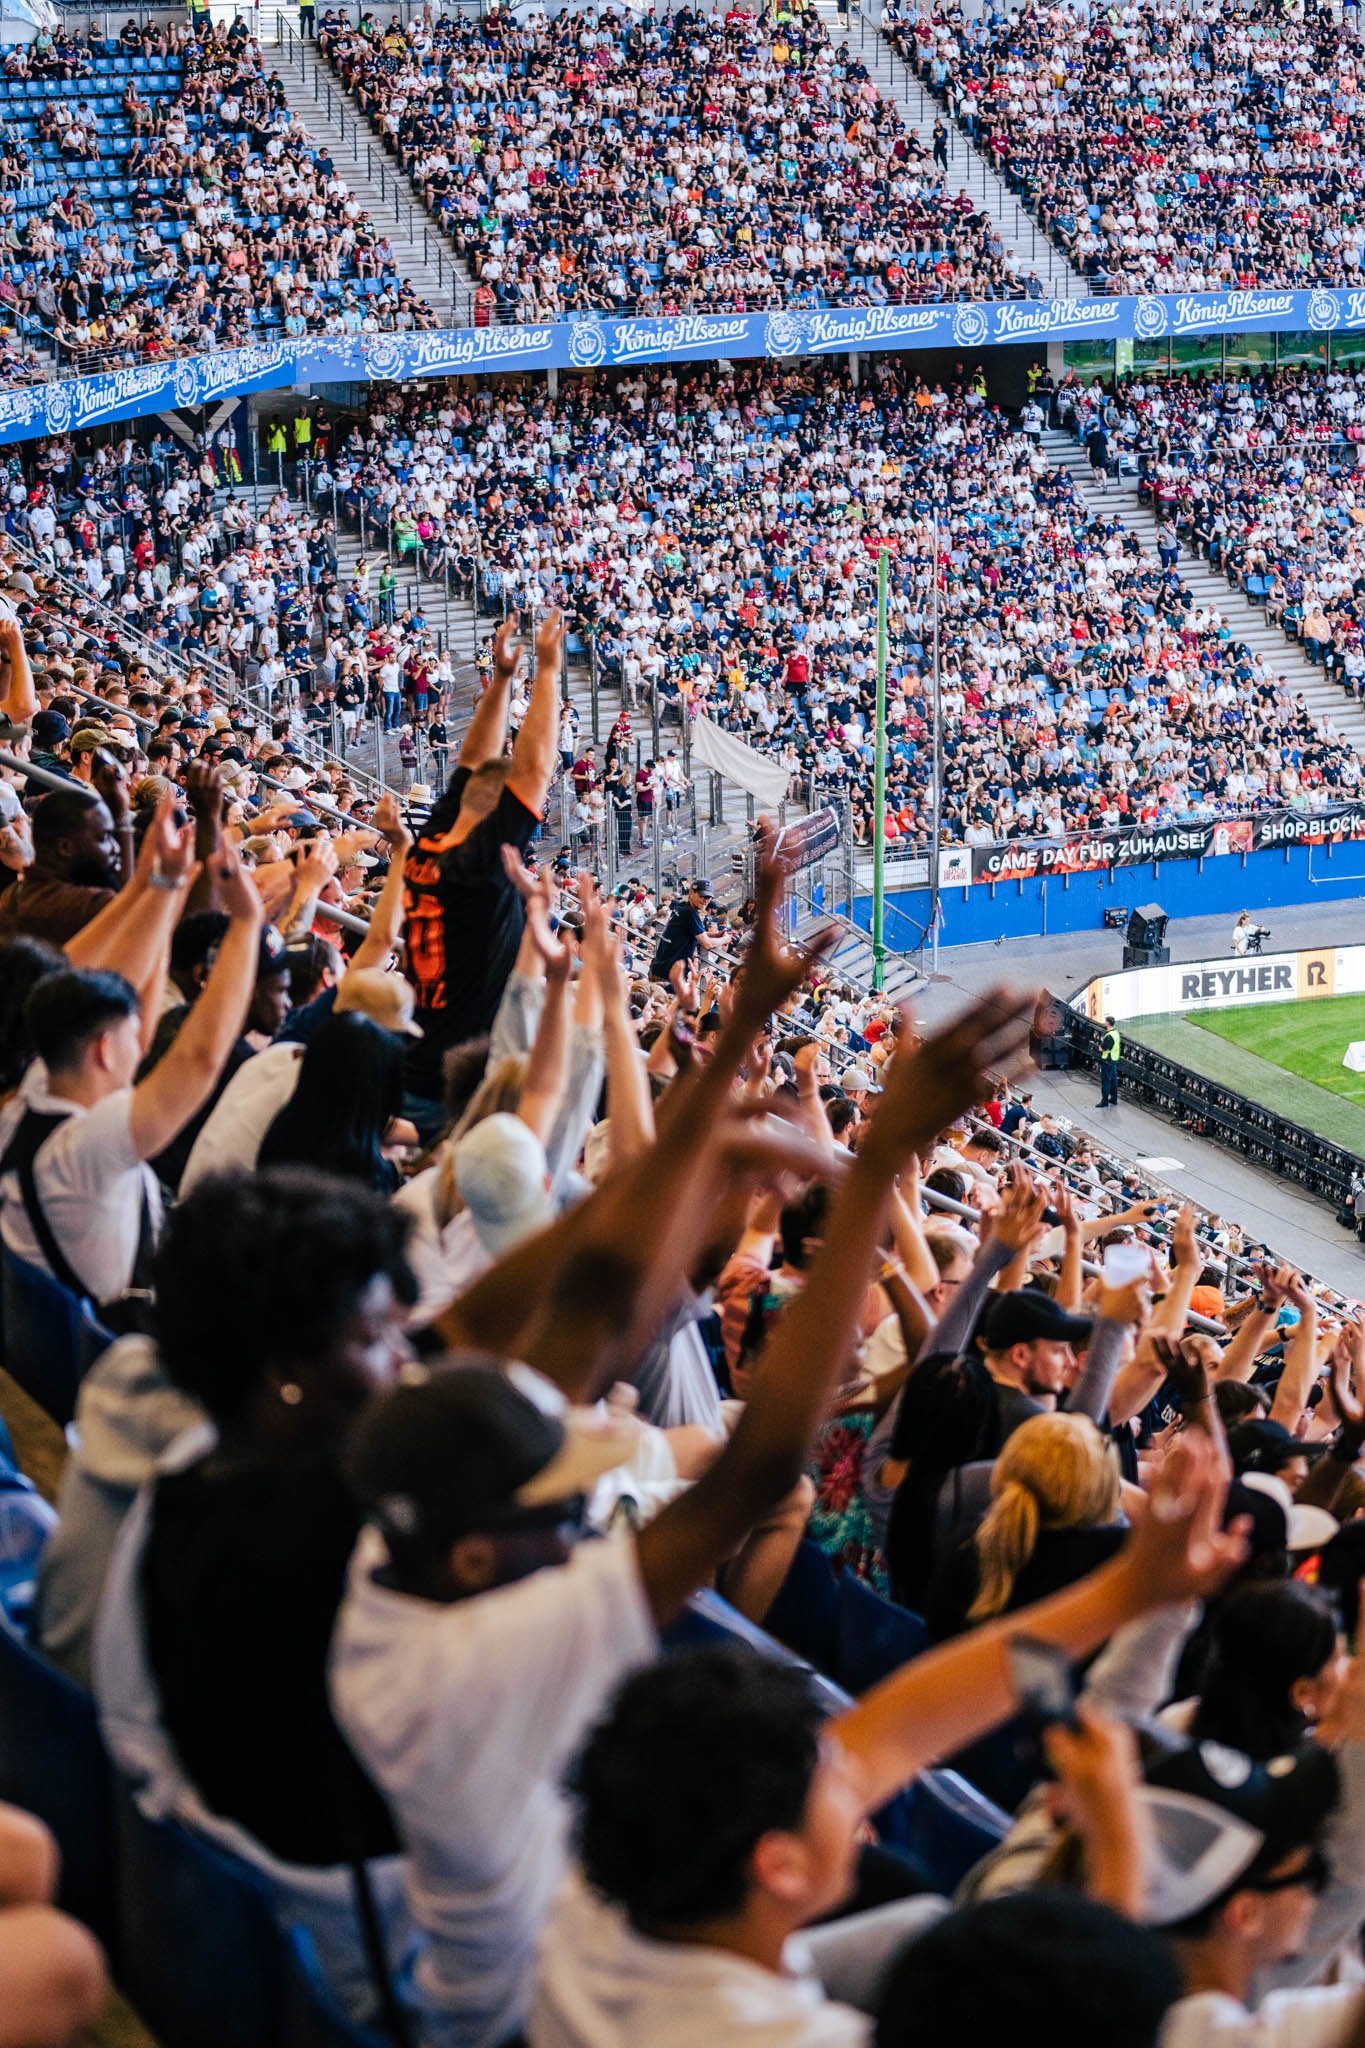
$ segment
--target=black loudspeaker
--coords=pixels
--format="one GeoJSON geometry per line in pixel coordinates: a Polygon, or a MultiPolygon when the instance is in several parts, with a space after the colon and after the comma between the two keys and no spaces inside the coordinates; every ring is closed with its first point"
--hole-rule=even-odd
{"type": "Polygon", "coordinates": [[[1122,962],[1125,968],[1168,964],[1170,956],[1169,948],[1163,943],[1167,924],[1167,915],[1157,904],[1150,904],[1133,909],[1129,917],[1122,962]]]}
{"type": "Polygon", "coordinates": [[[1151,904],[1133,909],[1128,920],[1127,941],[1128,947],[1150,949],[1159,948],[1163,945],[1167,923],[1167,916],[1157,904],[1151,904]]]}

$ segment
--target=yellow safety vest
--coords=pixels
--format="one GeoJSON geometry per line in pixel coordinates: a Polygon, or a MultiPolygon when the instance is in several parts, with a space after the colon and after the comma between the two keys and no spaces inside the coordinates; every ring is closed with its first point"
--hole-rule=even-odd
{"type": "Polygon", "coordinates": [[[1121,1057],[1121,1038],[1117,1028],[1105,1032],[1106,1039],[1112,1038],[1113,1044],[1112,1051],[1105,1052],[1102,1048],[1100,1058],[1117,1064],[1121,1057]]]}

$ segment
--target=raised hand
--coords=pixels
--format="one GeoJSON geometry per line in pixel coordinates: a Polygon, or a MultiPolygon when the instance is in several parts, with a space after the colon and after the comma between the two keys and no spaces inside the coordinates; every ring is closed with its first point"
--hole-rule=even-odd
{"type": "Polygon", "coordinates": [[[565,636],[565,623],[562,611],[556,608],[547,612],[542,618],[537,628],[535,638],[535,655],[537,670],[550,669],[552,673],[558,674],[561,666],[563,645],[565,636]]]}
{"type": "Polygon", "coordinates": [[[249,874],[242,866],[235,846],[225,840],[214,855],[213,866],[219,886],[219,902],[233,922],[261,923],[263,919],[262,901],[249,874]]]}
{"type": "Polygon", "coordinates": [[[1359,1394],[1365,1372],[1365,1327],[1355,1319],[1338,1332],[1332,1348],[1330,1363],[1332,1397],[1344,1427],[1354,1437],[1365,1438],[1365,1404],[1359,1394]]]}
{"type": "Polygon", "coordinates": [[[296,885],[311,894],[320,894],[328,882],[338,871],[338,857],[331,839],[325,835],[320,835],[313,842],[307,855],[296,863],[296,885]]]}
{"type": "Polygon", "coordinates": [[[144,836],[137,864],[138,874],[147,879],[154,877],[177,886],[187,879],[195,858],[195,829],[191,821],[181,825],[176,822],[177,792],[173,789],[165,791],[159,799],[151,822],[144,836]]]}
{"type": "Polygon", "coordinates": [[[397,796],[391,791],[386,790],[376,803],[373,815],[374,828],[393,853],[407,853],[414,843],[413,836],[406,824],[397,796]]]}
{"type": "Polygon", "coordinates": [[[1202,1266],[1202,1254],[1197,1241],[1195,1211],[1193,1205],[1187,1201],[1181,1207],[1177,1215],[1172,1233],[1172,1248],[1174,1263],[1177,1267],[1202,1266]]]}
{"type": "Polygon", "coordinates": [[[1058,1223],[1067,1236],[1074,1236],[1080,1229],[1080,1216],[1073,1194],[1063,1176],[1059,1174],[1052,1183],[1052,1204],[1058,1223]]]}
{"type": "Polygon", "coordinates": [[[537,876],[528,869],[518,849],[509,843],[504,842],[501,847],[501,854],[504,871],[523,901],[528,904],[537,893],[540,885],[537,876]]]}
{"type": "Polygon", "coordinates": [[[512,610],[495,631],[491,642],[494,676],[499,683],[506,683],[514,676],[525,649],[519,638],[519,614],[512,610]]]}
{"type": "Polygon", "coordinates": [[[1147,1496],[1146,1508],[1122,1556],[1143,1610],[1205,1598],[1218,1591],[1246,1559],[1248,1522],[1242,1517],[1228,1530],[1221,1528],[1228,1482],[1217,1451],[1208,1437],[1185,1433],[1171,1449],[1147,1496]]]}
{"type": "Polygon", "coordinates": [[[786,884],[780,866],[765,857],[760,861],[757,874],[754,937],[735,982],[735,1015],[749,1025],[748,1037],[753,1038],[769,1016],[801,986],[832,941],[832,931],[819,934],[808,946],[790,946],[783,942],[778,931],[778,914],[786,884]]]}
{"type": "Polygon", "coordinates": [[[984,1096],[989,1074],[1017,1074],[1027,1065],[1029,1029],[1036,996],[1001,986],[991,989],[950,1025],[924,1041],[912,1052],[900,1052],[884,1071],[885,1088],[860,1150],[890,1151],[897,1169],[984,1096]]]}
{"type": "Polygon", "coordinates": [[[1047,1206],[1046,1190],[1023,1167],[1011,1168],[1007,1190],[991,1223],[992,1233],[1001,1244],[1015,1254],[1026,1252],[1032,1247],[1044,1229],[1044,1212],[1047,1206]]]}
{"type": "Polygon", "coordinates": [[[217,826],[221,815],[223,783],[222,771],[216,764],[197,757],[188,766],[185,783],[186,798],[190,812],[200,825],[217,826]]]}
{"type": "Polygon", "coordinates": [[[572,967],[572,957],[568,944],[555,936],[550,927],[550,879],[545,876],[526,900],[527,927],[548,980],[561,981],[567,979],[572,967]]]}

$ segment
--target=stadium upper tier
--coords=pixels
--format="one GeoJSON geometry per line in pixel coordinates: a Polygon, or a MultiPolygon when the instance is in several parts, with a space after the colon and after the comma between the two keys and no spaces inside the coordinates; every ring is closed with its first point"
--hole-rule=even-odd
{"type": "Polygon", "coordinates": [[[1279,11],[1238,5],[1232,0],[1132,0],[1107,10],[1030,4],[1006,17],[997,10],[971,18],[892,0],[882,16],[885,32],[1079,268],[1103,288],[1124,292],[1198,291],[1257,285],[1359,284],[1365,259],[1365,46],[1348,16],[1310,0],[1279,11]]]}
{"type": "Polygon", "coordinates": [[[937,511],[940,572],[945,833],[971,845],[1223,816],[1345,797],[1360,787],[1358,758],[1210,608],[1201,606],[1118,515],[1095,516],[1045,450],[969,389],[936,387],[889,358],[875,359],[856,388],[837,364],[685,366],[563,386],[552,400],[540,383],[506,377],[480,391],[376,390],[367,425],[340,439],[329,474],[317,481],[436,565],[481,552],[483,587],[527,608],[564,604],[575,633],[594,636],[602,672],[642,707],[657,685],[665,716],[703,709],[787,765],[803,789],[848,797],[858,838],[870,837],[877,540],[893,545],[888,788],[892,836],[927,835],[932,767],[931,559],[937,511]]]}
{"type": "Polygon", "coordinates": [[[323,14],[318,47],[399,158],[477,281],[487,317],[537,322],[584,310],[664,312],[1022,297],[998,230],[971,197],[949,186],[928,145],[879,92],[854,48],[832,41],[816,14],[781,21],[734,6],[724,14],[686,10],[636,20],[609,10],[574,10],[520,22],[501,12],[396,20],[323,14]]]}
{"type": "Polygon", "coordinates": [[[21,335],[54,347],[62,363],[84,370],[132,356],[163,357],[283,335],[355,334],[434,323],[397,273],[393,249],[289,107],[245,20],[192,37],[185,30],[126,25],[117,41],[63,31],[8,53],[0,80],[0,113],[10,144],[3,163],[0,295],[21,335]]]}

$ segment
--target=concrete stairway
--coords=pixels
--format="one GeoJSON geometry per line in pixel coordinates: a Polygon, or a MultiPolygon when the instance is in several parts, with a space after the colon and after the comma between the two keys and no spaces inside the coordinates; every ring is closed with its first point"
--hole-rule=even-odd
{"type": "Polygon", "coordinates": [[[302,41],[292,26],[278,13],[274,17],[277,40],[268,45],[269,58],[277,68],[291,107],[305,124],[315,143],[327,149],[340,176],[344,177],[393,246],[399,273],[432,309],[440,326],[471,325],[474,282],[455,255],[449,242],[432,221],[421,198],[336,80],[318,58],[314,44],[302,41]]]}
{"type": "MultiPolygon", "coordinates": [[[[1036,273],[1048,298],[1087,297],[1087,284],[946,114],[948,168],[945,184],[951,194],[965,189],[974,201],[984,207],[1000,231],[1008,260],[1022,280],[1036,273]]],[[[869,19],[854,7],[850,25],[846,30],[835,0],[816,0],[816,10],[836,44],[846,39],[866,67],[879,91],[900,108],[907,124],[927,147],[941,108],[869,19]]]]}
{"type": "MultiPolygon", "coordinates": [[[[1178,571],[1197,604],[1216,608],[1230,626],[1233,635],[1261,655],[1271,673],[1282,677],[1291,691],[1302,694],[1313,715],[1329,724],[1357,753],[1365,753],[1365,714],[1343,688],[1326,678],[1322,670],[1309,662],[1299,643],[1289,637],[1220,572],[1189,548],[1182,547],[1178,571]]],[[[1108,485],[1094,482],[1084,448],[1068,434],[1052,430],[1044,435],[1044,447],[1053,461],[1070,472],[1079,495],[1099,515],[1111,518],[1116,512],[1155,553],[1157,518],[1138,498],[1135,478],[1108,485]]]]}

